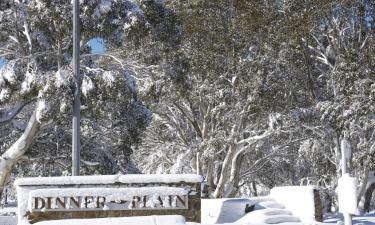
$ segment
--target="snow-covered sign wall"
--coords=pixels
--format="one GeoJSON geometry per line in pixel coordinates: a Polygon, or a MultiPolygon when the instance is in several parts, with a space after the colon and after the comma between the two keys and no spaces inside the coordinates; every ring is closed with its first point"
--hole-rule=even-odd
{"type": "Polygon", "coordinates": [[[183,215],[189,221],[196,222],[200,222],[201,205],[200,198],[200,188],[202,177],[197,175],[178,175],[124,175],[102,176],[60,177],[26,178],[20,179],[16,181],[19,210],[18,208],[19,221],[28,222],[32,223],[45,220],[75,218],[94,218],[124,216],[170,215],[183,215]]]}

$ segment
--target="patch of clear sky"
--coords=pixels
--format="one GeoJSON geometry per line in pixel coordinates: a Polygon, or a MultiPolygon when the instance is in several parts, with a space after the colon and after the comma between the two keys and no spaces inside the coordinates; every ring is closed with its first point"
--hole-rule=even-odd
{"type": "MultiPolygon", "coordinates": [[[[98,54],[103,54],[105,51],[105,47],[104,40],[101,38],[94,38],[89,41],[89,44],[91,48],[91,53],[98,54]]],[[[0,68],[1,68],[6,64],[6,60],[5,59],[0,57],[0,68]]]]}

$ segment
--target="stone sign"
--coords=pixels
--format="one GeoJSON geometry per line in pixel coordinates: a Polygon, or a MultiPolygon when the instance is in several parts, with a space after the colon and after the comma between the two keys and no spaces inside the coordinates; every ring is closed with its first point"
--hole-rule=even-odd
{"type": "MultiPolygon", "coordinates": [[[[152,188],[146,188],[149,193],[145,193],[140,196],[135,196],[127,197],[127,193],[130,192],[129,188],[104,188],[97,192],[101,196],[85,195],[86,189],[84,188],[81,189],[77,188],[68,192],[75,191],[75,196],[56,196],[53,189],[48,189],[46,193],[39,191],[35,194],[34,190],[30,193],[31,199],[29,208],[31,212],[69,211],[87,211],[110,210],[165,210],[188,209],[188,193],[177,193],[174,195],[165,195],[152,188]],[[110,195],[106,195],[105,193],[111,193],[110,195]]],[[[165,191],[170,191],[171,187],[165,187],[165,191]]],[[[178,191],[180,189],[173,188],[178,191]]]]}
{"type": "Polygon", "coordinates": [[[128,216],[167,215],[181,215],[185,217],[187,221],[196,222],[200,222],[201,204],[200,199],[201,192],[200,188],[202,177],[197,175],[118,175],[112,176],[61,177],[39,178],[24,178],[16,181],[19,206],[18,213],[18,221],[27,220],[31,223],[45,220],[79,218],[92,218],[128,216]]]}

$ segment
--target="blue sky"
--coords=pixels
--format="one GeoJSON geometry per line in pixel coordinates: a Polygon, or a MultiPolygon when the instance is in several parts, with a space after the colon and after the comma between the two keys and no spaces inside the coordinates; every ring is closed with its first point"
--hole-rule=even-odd
{"type": "MultiPolygon", "coordinates": [[[[105,48],[103,39],[99,38],[94,38],[89,41],[89,45],[90,45],[92,49],[92,53],[99,54],[101,54],[105,52],[105,48]]],[[[0,68],[4,66],[6,61],[2,58],[0,56],[0,68]]]]}
{"type": "Polygon", "coordinates": [[[99,54],[101,54],[105,52],[104,40],[101,38],[94,38],[89,41],[89,45],[90,45],[92,49],[92,53],[99,54]]]}

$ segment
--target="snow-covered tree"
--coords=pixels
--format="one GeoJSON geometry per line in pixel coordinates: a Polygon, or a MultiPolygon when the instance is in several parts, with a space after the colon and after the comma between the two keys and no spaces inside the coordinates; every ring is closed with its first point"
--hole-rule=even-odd
{"type": "MultiPolygon", "coordinates": [[[[237,193],[244,180],[273,159],[287,157],[286,149],[297,142],[289,123],[283,120],[290,120],[288,112],[291,108],[307,106],[306,101],[309,95],[304,86],[305,82],[300,77],[296,70],[286,69],[283,64],[287,64],[287,60],[275,63],[275,59],[280,53],[280,48],[284,47],[282,54],[288,57],[286,45],[273,49],[273,37],[266,36],[276,31],[270,29],[268,24],[281,14],[275,5],[257,2],[233,1],[185,1],[171,1],[166,4],[174,9],[181,28],[178,45],[174,45],[175,51],[181,53],[177,60],[171,61],[159,71],[159,75],[149,78],[153,82],[145,92],[150,96],[157,96],[150,104],[154,114],[153,122],[143,137],[142,143],[136,151],[135,158],[144,172],[198,172],[203,174],[207,181],[210,193],[215,197],[232,196],[237,193]],[[297,93],[292,91],[302,89],[297,93]]],[[[168,51],[163,51],[165,55],[170,55],[168,51]]],[[[163,60],[160,65],[165,65],[163,60]]]]}
{"type": "MultiPolygon", "coordinates": [[[[38,0],[25,0],[21,1],[0,1],[0,56],[5,58],[7,63],[0,71],[0,121],[1,125],[0,158],[0,191],[5,186],[13,168],[17,165],[16,173],[34,175],[58,175],[70,173],[71,108],[74,85],[75,81],[71,71],[72,47],[72,6],[70,1],[38,0]]],[[[141,8],[147,9],[147,4],[153,1],[139,1],[86,0],[80,1],[81,13],[81,70],[82,94],[81,98],[82,161],[84,173],[103,173],[134,172],[135,168],[131,166],[129,159],[132,144],[138,141],[138,137],[150,120],[151,113],[137,98],[137,88],[132,71],[133,67],[141,67],[137,64],[114,51],[124,42],[136,42],[139,36],[148,32],[151,27],[147,21],[141,8]],[[91,54],[89,40],[99,37],[103,39],[108,51],[101,55],[91,54]]],[[[157,20],[158,13],[152,19],[157,20]]]]}
{"type": "Polygon", "coordinates": [[[321,120],[328,122],[328,127],[334,131],[333,140],[335,152],[334,157],[338,167],[343,150],[341,148],[346,146],[347,151],[345,152],[351,173],[361,179],[362,185],[359,192],[358,201],[360,200],[365,190],[368,175],[370,170],[374,170],[375,133],[374,106],[374,67],[373,52],[374,26],[372,19],[374,12],[374,3],[357,1],[349,5],[341,5],[335,8],[331,14],[324,19],[319,30],[312,34],[312,48],[316,62],[316,66],[321,72],[319,81],[325,89],[321,91],[322,95],[321,100],[316,106],[321,113],[321,120]]]}
{"type": "Polygon", "coordinates": [[[352,146],[353,162],[358,164],[352,174],[363,173],[364,157],[369,166],[373,160],[369,156],[372,139],[368,136],[373,129],[370,103],[366,102],[372,85],[371,53],[372,25],[370,20],[373,6],[367,2],[355,1],[349,4],[325,0],[319,1],[250,2],[244,1],[183,1],[165,1],[175,12],[177,26],[181,31],[175,44],[162,49],[152,42],[161,55],[174,57],[172,61],[154,59],[153,63],[163,65],[154,75],[145,78],[148,89],[142,91],[154,113],[153,121],[134,157],[145,172],[203,172],[214,197],[231,196],[246,182],[261,184],[269,188],[280,184],[316,184],[331,192],[335,187],[340,166],[340,145],[352,146]],[[336,118],[342,118],[350,107],[356,116],[346,121],[364,121],[365,116],[367,122],[345,127],[336,118]],[[243,146],[235,144],[252,137],[262,137],[260,141],[248,142],[243,146]],[[350,94],[338,94],[337,89],[350,90],[350,94]],[[359,119],[361,109],[369,113],[359,119]],[[170,48],[179,53],[179,57],[175,57],[170,48]],[[368,65],[362,65],[361,60],[365,60],[368,65]],[[230,146],[238,146],[231,152],[230,146]],[[355,63],[362,69],[354,68],[355,63]]]}

